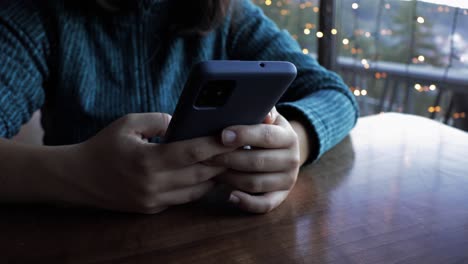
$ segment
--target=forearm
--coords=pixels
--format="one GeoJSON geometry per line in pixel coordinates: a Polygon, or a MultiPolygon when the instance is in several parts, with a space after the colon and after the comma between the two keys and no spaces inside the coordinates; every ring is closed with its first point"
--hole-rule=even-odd
{"type": "Polygon", "coordinates": [[[60,175],[64,174],[65,163],[68,147],[54,147],[32,146],[21,144],[0,138],[0,202],[14,203],[18,202],[22,203],[49,202],[59,202],[64,199],[65,190],[64,190],[60,175]]]}

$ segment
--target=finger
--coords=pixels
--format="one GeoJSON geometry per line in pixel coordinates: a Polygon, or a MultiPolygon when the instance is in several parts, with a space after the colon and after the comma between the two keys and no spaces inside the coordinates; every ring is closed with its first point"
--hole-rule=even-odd
{"type": "Polygon", "coordinates": [[[168,206],[188,203],[199,199],[202,197],[212,189],[215,182],[209,181],[203,183],[196,185],[175,190],[161,194],[158,198],[158,203],[168,205],[168,206]]]}
{"type": "Polygon", "coordinates": [[[224,167],[239,171],[248,172],[274,172],[290,170],[299,167],[300,163],[300,158],[297,152],[294,152],[289,149],[257,149],[255,150],[238,150],[216,156],[210,160],[207,164],[215,166],[224,167]]]}
{"type": "Polygon", "coordinates": [[[233,191],[230,198],[230,202],[238,207],[243,210],[254,213],[266,213],[271,211],[276,208],[288,197],[289,191],[283,191],[273,192],[267,193],[263,195],[252,195],[244,192],[238,191],[233,191]]]}
{"type": "Polygon", "coordinates": [[[140,113],[138,114],[130,114],[125,116],[118,121],[123,123],[124,127],[143,138],[149,138],[159,136],[163,136],[167,129],[172,116],[164,113],[140,113]]]}
{"type": "Polygon", "coordinates": [[[295,140],[294,133],[280,126],[263,124],[258,125],[242,126],[233,126],[226,129],[222,132],[222,141],[225,146],[234,146],[238,147],[245,146],[251,146],[265,148],[286,148],[294,144],[295,140]]]}
{"type": "Polygon", "coordinates": [[[174,142],[166,144],[156,145],[153,150],[154,159],[160,161],[159,165],[165,168],[179,168],[184,167],[204,161],[217,155],[233,151],[235,147],[224,146],[221,142],[214,137],[205,137],[188,140],[174,142]]]}
{"type": "Polygon", "coordinates": [[[220,167],[214,167],[201,164],[195,164],[176,171],[171,171],[171,173],[163,174],[161,182],[164,182],[164,191],[169,191],[192,186],[205,182],[217,176],[226,171],[226,168],[220,167]]]}
{"type": "Polygon", "coordinates": [[[266,124],[274,124],[278,115],[278,112],[277,112],[275,107],[273,107],[273,108],[268,114],[265,118],[263,123],[266,124]]]}
{"type": "MultiPolygon", "coordinates": [[[[277,125],[284,128],[292,128],[289,122],[285,117],[281,115],[277,112],[276,112],[276,116],[275,120],[273,124],[277,125]]],[[[274,110],[276,111],[276,109],[274,110]]]]}
{"type": "Polygon", "coordinates": [[[286,173],[280,173],[266,174],[258,173],[254,174],[250,173],[245,173],[233,171],[229,171],[217,177],[217,181],[227,184],[238,190],[250,193],[263,193],[286,190],[290,190],[295,183],[295,177],[291,176],[286,173]]]}

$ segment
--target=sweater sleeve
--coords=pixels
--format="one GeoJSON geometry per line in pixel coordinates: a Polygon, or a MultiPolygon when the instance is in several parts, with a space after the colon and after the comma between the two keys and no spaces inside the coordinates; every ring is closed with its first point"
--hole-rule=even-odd
{"type": "Polygon", "coordinates": [[[38,15],[26,1],[3,1],[0,5],[0,137],[10,138],[18,133],[22,125],[28,121],[34,112],[43,105],[45,98],[43,87],[43,83],[48,72],[45,56],[45,33],[42,29],[38,15]]]}
{"type": "Polygon", "coordinates": [[[309,56],[303,54],[298,44],[287,31],[281,31],[272,20],[266,17],[260,8],[256,6],[249,0],[238,0],[232,8],[230,27],[230,31],[228,35],[228,54],[230,59],[243,60],[254,60],[287,61],[294,63],[298,71],[297,77],[280,101],[277,106],[278,111],[289,119],[299,121],[305,126],[308,133],[312,148],[307,163],[313,162],[342,140],[354,126],[359,115],[358,106],[353,95],[340,77],[336,74],[327,70],[319,65],[316,60],[309,56]]]}

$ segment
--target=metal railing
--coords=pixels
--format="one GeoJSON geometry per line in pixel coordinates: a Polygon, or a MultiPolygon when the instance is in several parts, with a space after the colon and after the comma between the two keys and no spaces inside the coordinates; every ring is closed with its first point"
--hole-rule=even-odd
{"type": "Polygon", "coordinates": [[[361,107],[362,116],[382,112],[393,111],[427,116],[448,123],[450,122],[453,116],[453,97],[463,95],[468,96],[468,71],[464,70],[437,68],[419,65],[412,65],[388,62],[367,62],[364,64],[360,61],[352,58],[342,57],[337,57],[336,69],[343,77],[345,81],[351,88],[357,97],[361,107]]]}

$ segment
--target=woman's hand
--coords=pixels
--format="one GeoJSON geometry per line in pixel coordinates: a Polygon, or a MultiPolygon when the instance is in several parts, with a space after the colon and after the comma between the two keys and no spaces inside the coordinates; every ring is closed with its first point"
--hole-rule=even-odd
{"type": "Polygon", "coordinates": [[[236,151],[221,154],[211,159],[208,163],[213,166],[220,166],[230,169],[219,176],[217,180],[228,184],[237,189],[231,193],[230,202],[247,211],[257,213],[269,212],[280,205],[284,201],[295,184],[301,162],[299,140],[297,135],[288,121],[273,109],[264,124],[249,126],[235,126],[225,129],[222,134],[222,141],[225,146],[238,148],[236,151]],[[243,146],[252,146],[250,150],[241,148],[243,146]]]}
{"type": "Polygon", "coordinates": [[[211,179],[227,169],[217,166],[207,166],[199,163],[217,155],[235,150],[235,146],[225,146],[213,137],[201,138],[167,144],[159,144],[147,143],[149,138],[164,135],[170,120],[170,115],[156,113],[134,114],[128,115],[116,121],[88,141],[75,146],[69,155],[69,161],[62,174],[62,181],[68,191],[67,200],[75,203],[114,210],[146,213],[150,214],[159,212],[170,206],[194,201],[201,197],[211,189],[213,185],[211,179]]]}

